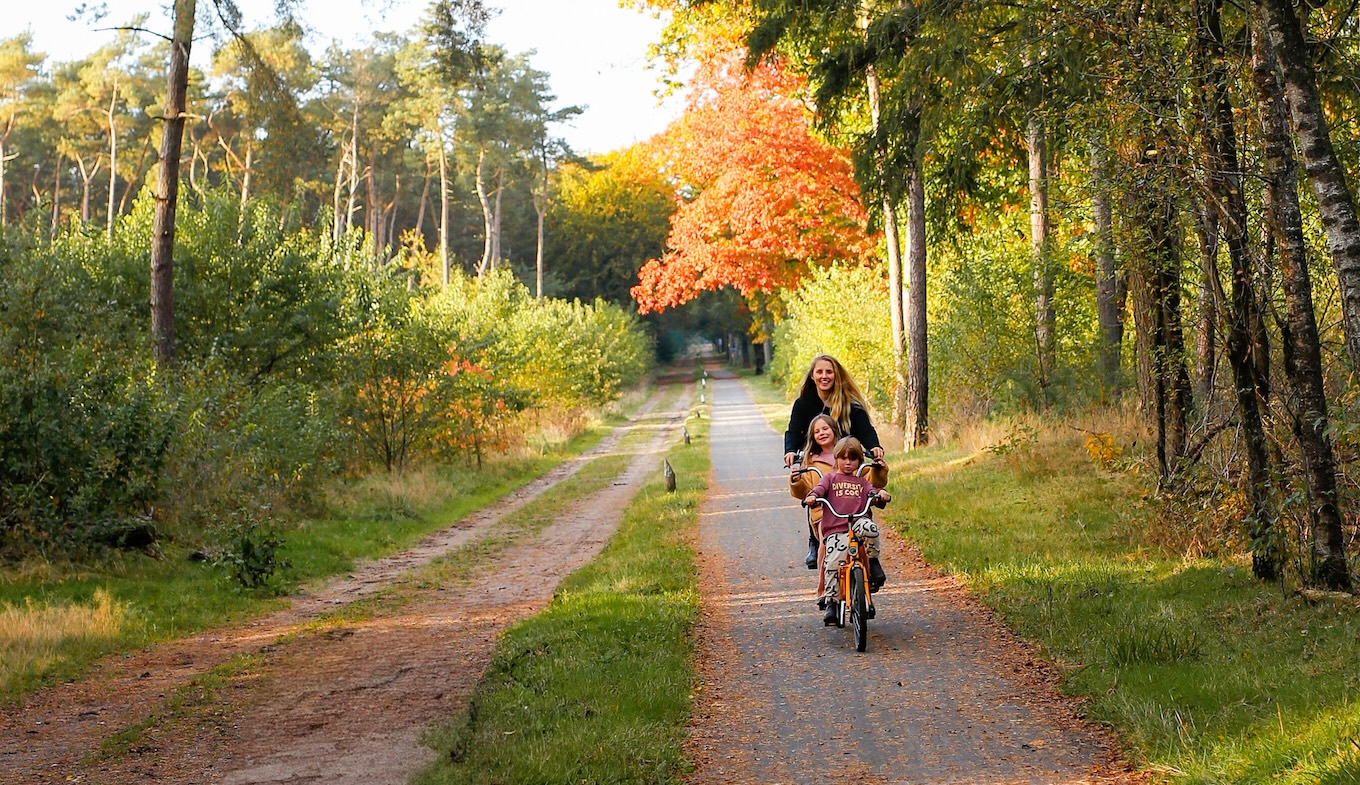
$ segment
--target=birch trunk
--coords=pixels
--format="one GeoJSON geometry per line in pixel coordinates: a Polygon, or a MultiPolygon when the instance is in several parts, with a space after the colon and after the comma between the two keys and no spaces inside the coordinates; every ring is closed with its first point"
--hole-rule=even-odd
{"type": "Polygon", "coordinates": [[[1099,356],[1102,382],[1105,390],[1111,399],[1116,401],[1121,397],[1120,360],[1124,328],[1120,293],[1121,285],[1116,265],[1112,215],[1109,197],[1109,168],[1107,154],[1102,140],[1093,136],[1089,144],[1092,176],[1092,211],[1096,237],[1096,305],[1101,337],[1099,356]]]}
{"type": "Polygon", "coordinates": [[[1344,169],[1336,154],[1322,106],[1315,73],[1302,26],[1290,0],[1253,0],[1252,8],[1257,18],[1257,29],[1267,31],[1274,49],[1285,97],[1302,160],[1318,205],[1339,284],[1343,330],[1346,348],[1353,370],[1360,371],[1360,222],[1344,169]]]}
{"type": "Polygon", "coordinates": [[[427,159],[425,168],[424,179],[419,204],[417,220],[415,226],[415,234],[423,239],[423,225],[428,204],[429,198],[429,191],[432,178],[431,167],[427,159]]]}
{"type": "Polygon", "coordinates": [[[345,147],[342,151],[337,165],[333,195],[333,227],[332,234],[333,242],[338,244],[344,230],[344,220],[341,210],[341,200],[344,178],[344,170],[349,154],[349,148],[345,147]]]}
{"type": "Polygon", "coordinates": [[[447,153],[441,138],[439,161],[441,218],[439,228],[440,255],[442,271],[442,283],[445,288],[450,282],[449,236],[448,232],[449,210],[447,166],[447,153]]]}
{"type": "Polygon", "coordinates": [[[57,155],[57,160],[54,172],[54,181],[52,211],[50,233],[50,237],[54,238],[59,226],[60,220],[61,186],[61,174],[64,161],[64,153],[59,149],[57,155]]]}
{"type": "Polygon", "coordinates": [[[353,114],[349,155],[350,167],[348,185],[348,194],[344,219],[344,231],[348,232],[352,228],[359,177],[358,168],[357,127],[358,106],[357,102],[353,114]]]}
{"type": "Polygon", "coordinates": [[[492,251],[492,214],[490,201],[484,178],[484,170],[486,150],[483,145],[479,150],[475,178],[476,191],[482,211],[484,226],[484,244],[483,255],[477,269],[477,273],[479,277],[485,274],[491,263],[492,251]]]}
{"type": "Polygon", "coordinates": [[[1259,33],[1252,35],[1252,77],[1256,88],[1266,162],[1265,216],[1279,250],[1279,272],[1285,300],[1288,332],[1286,372],[1299,404],[1294,426],[1300,446],[1309,501],[1313,578],[1332,590],[1348,590],[1352,583],[1344,552],[1343,516],[1338,499],[1335,452],[1330,431],[1320,348],[1297,185],[1299,174],[1287,130],[1285,103],[1278,80],[1274,55],[1268,37],[1259,33]]]}
{"type": "Polygon", "coordinates": [[[118,134],[117,134],[115,113],[118,83],[115,75],[112,94],[107,112],[107,119],[109,127],[109,141],[110,163],[106,226],[106,237],[112,238],[114,217],[116,213],[117,142],[118,134]]]}
{"type": "Polygon", "coordinates": [[[1054,275],[1051,268],[1049,232],[1048,185],[1048,153],[1044,128],[1036,113],[1031,111],[1027,121],[1026,138],[1029,166],[1030,220],[1035,312],[1034,331],[1038,374],[1037,381],[1042,405],[1047,406],[1056,363],[1055,314],[1053,303],[1054,291],[1054,275]]]}

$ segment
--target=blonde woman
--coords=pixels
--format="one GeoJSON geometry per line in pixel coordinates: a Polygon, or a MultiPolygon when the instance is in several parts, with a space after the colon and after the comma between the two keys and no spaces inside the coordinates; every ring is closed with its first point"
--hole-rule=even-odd
{"type": "Polygon", "coordinates": [[[883,453],[878,436],[872,424],[864,397],[844,367],[830,355],[822,354],[814,358],[792,407],[788,427],[784,435],[784,465],[792,468],[798,447],[808,438],[808,430],[814,417],[820,414],[827,414],[837,423],[842,434],[855,437],[862,445],[867,454],[876,461],[882,459],[883,453]]]}

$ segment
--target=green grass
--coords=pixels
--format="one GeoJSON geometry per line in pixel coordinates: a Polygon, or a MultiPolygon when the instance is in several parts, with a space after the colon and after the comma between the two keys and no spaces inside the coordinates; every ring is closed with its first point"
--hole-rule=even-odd
{"type": "Polygon", "coordinates": [[[1148,490],[1136,476],[1099,472],[1079,439],[1050,435],[1025,450],[1003,454],[931,448],[892,462],[894,503],[885,519],[918,543],[928,561],[960,576],[1022,636],[1035,642],[1066,670],[1065,689],[1088,699],[1087,715],[1113,727],[1137,762],[1169,781],[1180,783],[1360,783],[1360,613],[1353,604],[1310,605],[1251,579],[1249,567],[1237,559],[1179,559],[1150,546],[1158,526],[1171,526],[1146,499],[1148,490]]]}
{"type": "MultiPolygon", "coordinates": [[[[97,591],[109,596],[118,612],[114,629],[95,634],[68,633],[36,655],[30,655],[31,641],[0,633],[0,702],[14,704],[30,691],[84,674],[98,658],[262,614],[282,606],[286,601],[269,593],[242,590],[226,577],[223,569],[189,559],[189,547],[170,541],[159,559],[133,553],[115,553],[85,564],[26,563],[0,572],[0,610],[33,615],[94,604],[97,591]]],[[[601,425],[546,454],[487,463],[481,472],[460,467],[426,473],[417,492],[377,482],[367,489],[350,490],[341,505],[347,512],[341,516],[303,521],[285,530],[282,556],[291,564],[282,576],[290,587],[310,583],[350,570],[361,560],[379,558],[402,550],[429,533],[488,504],[598,442],[608,429],[601,425]]]]}
{"type": "Polygon", "coordinates": [[[439,752],[438,760],[413,780],[421,785],[456,783],[677,783],[685,770],[681,749],[693,682],[690,633],[699,606],[691,538],[708,471],[707,419],[690,419],[691,445],[674,445],[667,456],[679,476],[677,493],[666,493],[658,481],[645,487],[628,507],[621,527],[600,556],[565,580],[546,611],[511,628],[501,640],[484,680],[460,717],[431,733],[427,742],[439,752]]]}

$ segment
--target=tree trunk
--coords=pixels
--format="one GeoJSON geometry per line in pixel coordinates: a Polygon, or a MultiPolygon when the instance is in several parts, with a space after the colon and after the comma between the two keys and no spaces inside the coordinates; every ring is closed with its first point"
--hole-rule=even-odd
{"type": "Polygon", "coordinates": [[[359,177],[358,168],[357,125],[358,106],[356,101],[352,120],[351,139],[349,155],[350,168],[348,184],[348,195],[344,219],[344,231],[348,232],[352,228],[359,177]]]}
{"type": "Polygon", "coordinates": [[[1318,205],[1339,283],[1343,329],[1347,351],[1353,370],[1360,371],[1360,223],[1344,169],[1336,154],[1322,106],[1316,77],[1302,27],[1290,0],[1253,0],[1252,8],[1257,18],[1257,29],[1268,31],[1275,53],[1298,147],[1318,205]]]}
{"type": "Polygon", "coordinates": [[[1208,416],[1213,396],[1216,372],[1217,355],[1216,351],[1218,310],[1215,293],[1218,286],[1216,261],[1219,247],[1219,228],[1215,211],[1201,203],[1194,210],[1200,256],[1201,275],[1197,293],[1197,328],[1196,332],[1194,392],[1203,416],[1208,416]]]}
{"type": "Polygon", "coordinates": [[[384,241],[381,247],[392,248],[396,247],[399,241],[396,230],[401,192],[401,179],[399,173],[394,175],[394,192],[390,203],[384,211],[385,223],[383,234],[384,241]]]}
{"type": "Polygon", "coordinates": [[[492,253],[492,211],[488,192],[485,185],[484,172],[486,150],[483,145],[479,150],[475,178],[476,191],[482,211],[484,224],[484,246],[483,255],[477,269],[478,276],[484,275],[491,263],[492,253]]]}
{"type": "Polygon", "coordinates": [[[423,225],[428,204],[429,191],[432,178],[431,166],[427,159],[425,169],[424,180],[419,205],[417,220],[415,226],[415,234],[423,239],[423,225]]]}
{"type": "Polygon", "coordinates": [[[344,219],[341,209],[341,198],[343,187],[344,169],[349,156],[349,148],[345,147],[341,152],[337,165],[333,195],[333,225],[332,236],[333,242],[338,244],[345,228],[344,219]]]}
{"type": "Polygon", "coordinates": [[[449,285],[451,272],[450,267],[448,226],[449,218],[449,198],[447,170],[447,154],[441,138],[440,155],[439,159],[440,167],[440,191],[441,217],[439,229],[440,254],[442,270],[442,282],[445,287],[449,285]]]}
{"type": "Polygon", "coordinates": [[[501,247],[502,233],[502,198],[504,191],[504,168],[498,168],[496,175],[496,187],[494,191],[494,200],[492,218],[492,242],[491,269],[495,270],[502,260],[502,251],[501,247]]]}
{"type": "Polygon", "coordinates": [[[546,198],[535,193],[534,198],[534,204],[536,216],[536,298],[543,298],[545,238],[545,224],[546,198]]]}
{"type": "Polygon", "coordinates": [[[1109,169],[1107,155],[1103,140],[1093,136],[1090,142],[1090,153],[1092,177],[1092,213],[1096,237],[1096,283],[1097,315],[1101,334],[1099,356],[1102,384],[1110,400],[1118,401],[1121,395],[1120,360],[1124,328],[1120,278],[1116,266],[1112,216],[1109,193],[1109,169]]]}
{"type": "Polygon", "coordinates": [[[170,365],[174,356],[173,299],[173,254],[180,160],[185,122],[189,58],[193,35],[196,0],[174,0],[174,25],[160,156],[151,252],[151,329],[157,363],[162,366],[170,365]]]}
{"type": "Polygon", "coordinates": [[[370,244],[371,252],[376,256],[381,252],[381,224],[383,211],[379,207],[378,200],[375,163],[375,157],[371,149],[370,156],[365,172],[365,224],[370,235],[370,244]]]}
{"type": "Polygon", "coordinates": [[[253,140],[247,135],[245,157],[243,165],[243,171],[240,204],[243,209],[248,205],[250,197],[253,166],[253,140]]]}
{"type": "MultiPolygon", "coordinates": [[[[895,199],[884,181],[880,186],[883,213],[890,314],[891,348],[893,355],[893,387],[891,411],[891,424],[906,429],[908,391],[905,328],[903,265],[901,244],[895,199]]],[[[877,133],[881,117],[881,103],[880,84],[876,68],[871,64],[866,69],[866,83],[872,126],[877,133]]],[[[880,160],[877,175],[882,180],[888,176],[885,166],[880,160]]],[[[867,26],[867,16],[861,19],[861,24],[867,26]]],[[[907,449],[913,446],[907,436],[907,449]]]]}
{"type": "Polygon", "coordinates": [[[1036,112],[1031,111],[1027,120],[1026,137],[1029,167],[1031,245],[1035,304],[1035,339],[1037,366],[1037,379],[1041,405],[1047,406],[1056,363],[1054,284],[1049,238],[1048,183],[1048,153],[1044,128],[1036,112]]]}
{"type": "Polygon", "coordinates": [[[136,196],[137,185],[141,180],[146,170],[146,163],[149,158],[152,145],[152,137],[148,133],[132,177],[127,183],[119,200],[117,211],[120,215],[125,213],[128,201],[136,196]]]}
{"type": "Polygon", "coordinates": [[[0,136],[0,227],[7,225],[6,214],[5,183],[6,146],[5,143],[8,135],[8,129],[2,138],[0,136]]]}
{"type": "Polygon", "coordinates": [[[1266,164],[1265,212],[1279,250],[1279,273],[1284,294],[1288,329],[1286,371],[1299,404],[1294,426],[1300,446],[1309,501],[1313,579],[1332,589],[1350,589],[1351,582],[1344,551],[1343,522],[1336,485],[1336,461],[1330,432],[1328,405],[1325,393],[1319,335],[1313,303],[1307,253],[1297,187],[1297,166],[1288,134],[1285,108],[1270,42],[1259,30],[1252,35],[1252,76],[1257,92],[1266,164]]]}
{"type": "Polygon", "coordinates": [[[110,163],[107,210],[106,227],[106,237],[112,238],[114,220],[116,213],[117,144],[117,134],[115,113],[118,82],[115,74],[111,99],[107,113],[107,119],[109,127],[109,139],[110,163]]]}
{"type": "Polygon", "coordinates": [[[82,176],[82,187],[81,218],[82,224],[88,224],[90,219],[90,206],[91,184],[102,163],[97,159],[92,170],[85,165],[83,158],[77,157],[77,164],[82,176]]]}
{"type": "Polygon", "coordinates": [[[919,153],[912,157],[912,168],[908,174],[908,223],[906,272],[908,288],[905,319],[907,331],[907,397],[905,439],[907,448],[923,447],[929,443],[929,421],[927,290],[927,256],[925,198],[921,159],[919,153]]]}
{"type": "MultiPolygon", "coordinates": [[[[1211,199],[1205,208],[1214,211],[1231,262],[1231,307],[1227,310],[1229,324],[1228,357],[1233,373],[1235,394],[1247,468],[1245,489],[1251,511],[1248,529],[1252,541],[1253,573],[1261,580],[1276,580],[1283,562],[1273,521],[1276,517],[1270,499],[1270,473],[1262,411],[1264,383],[1257,378],[1258,363],[1254,356],[1257,342],[1253,337],[1258,301],[1255,292],[1251,262],[1248,255],[1247,208],[1242,185],[1223,48],[1220,13],[1222,0],[1197,0],[1198,25],[1200,90],[1206,182],[1211,199]]],[[[1217,286],[1217,273],[1210,282],[1217,286]]]]}
{"type": "Polygon", "coordinates": [[[64,160],[64,154],[62,150],[58,148],[56,166],[54,172],[54,181],[52,211],[50,234],[51,238],[54,238],[59,226],[60,220],[61,185],[61,176],[64,160]]]}

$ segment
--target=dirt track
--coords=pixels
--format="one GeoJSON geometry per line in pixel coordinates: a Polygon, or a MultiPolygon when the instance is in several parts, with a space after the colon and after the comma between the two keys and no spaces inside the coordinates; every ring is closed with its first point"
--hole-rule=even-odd
{"type": "Polygon", "coordinates": [[[560,579],[597,554],[617,525],[619,512],[647,477],[659,470],[661,449],[675,441],[689,404],[689,390],[660,412],[656,395],[625,425],[584,456],[515,492],[472,526],[454,525],[400,555],[364,566],[353,574],[297,598],[289,608],[238,628],[211,632],[104,662],[92,677],[34,694],[21,709],[0,713],[0,771],[5,785],[60,783],[348,783],[368,785],[402,783],[432,755],[418,740],[430,723],[456,714],[475,686],[503,629],[546,605],[560,579]],[[365,620],[308,630],[307,622],[388,586],[397,576],[487,535],[500,520],[569,476],[592,457],[617,451],[623,435],[639,430],[652,432],[621,477],[534,537],[516,543],[496,565],[490,593],[472,592],[462,585],[422,587],[396,611],[380,611],[365,620]],[[111,733],[144,721],[148,727],[123,755],[103,756],[97,750],[111,733]],[[184,687],[229,660],[237,665],[211,694],[184,687]],[[165,701],[177,693],[193,706],[166,720],[165,701]]]}

